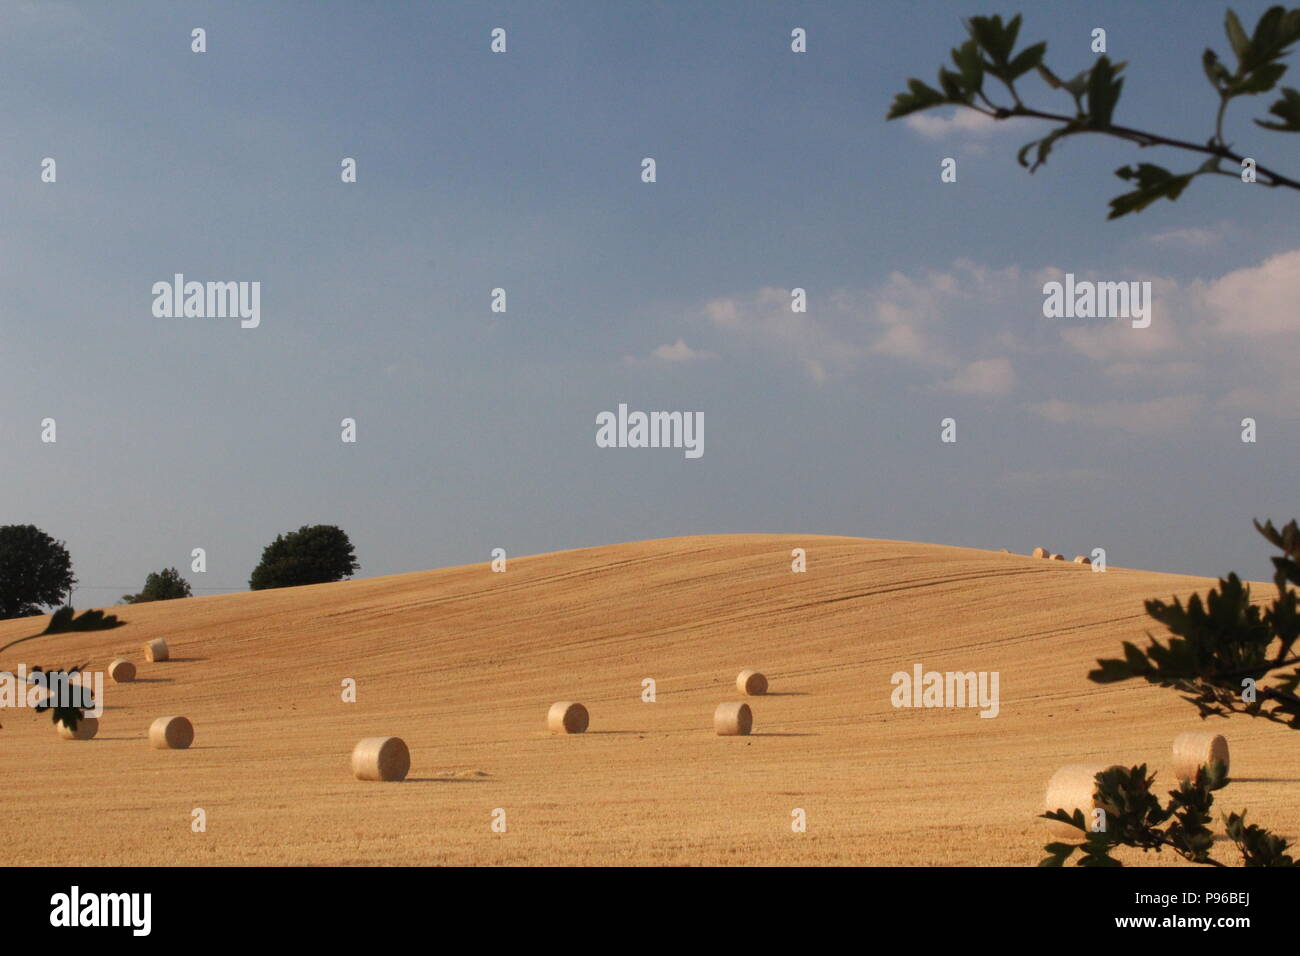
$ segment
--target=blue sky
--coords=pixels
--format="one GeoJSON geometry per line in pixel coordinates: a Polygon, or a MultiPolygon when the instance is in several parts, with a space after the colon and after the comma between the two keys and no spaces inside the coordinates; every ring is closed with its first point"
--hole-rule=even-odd
{"type": "MultiPolygon", "coordinates": [[[[1046,126],[955,122],[945,111],[887,124],[883,115],[910,75],[932,80],[968,15],[1021,9],[966,3],[5,3],[0,9],[1,196],[0,223],[0,523],[34,523],[68,544],[81,585],[77,605],[108,604],[171,564],[205,592],[243,587],[266,542],[304,523],[338,523],[353,537],[364,577],[487,560],[494,546],[516,555],[650,537],[744,531],[828,533],[1074,554],[1104,546],[1113,565],[1206,574],[1271,572],[1251,518],[1296,516],[1296,302],[1300,300],[1300,196],[1217,178],[1136,217],[1106,222],[1117,166],[1141,160],[1190,169],[1195,159],[1101,139],[1067,141],[1034,176],[1017,166],[1014,152],[1046,126]],[[1066,272],[1107,280],[1153,281],[1153,327],[1042,317],[1042,282],[1066,272]],[[704,412],[705,454],[595,447],[595,415],[618,407],[704,412]],[[261,281],[262,321],[154,318],[150,287],[179,271],[191,279],[261,281]],[[490,29],[506,28],[508,53],[488,52],[490,29]],[[789,311],[790,288],[807,289],[808,313],[789,311]],[[1240,442],[1242,417],[1258,419],[1258,443],[1240,442]],[[358,183],[340,182],[341,158],[357,158],[358,183]],[[789,52],[792,28],[808,30],[808,53],[789,52]],[[189,572],[191,548],[207,549],[207,573],[189,572]],[[942,158],[958,160],[958,182],[939,182],[942,158]],[[938,441],[943,417],[957,419],[958,442],[938,441]],[[508,312],[489,312],[492,288],[507,289],[508,312]],[[358,442],[339,441],[342,418],[357,419],[358,442]],[[192,28],[207,30],[208,53],[190,52],[192,28]],[[640,182],[644,156],[657,159],[657,183],[640,182]],[[57,160],[57,183],[40,182],[42,158],[57,160]],[[57,420],[58,443],[40,442],[44,417],[57,420]]],[[[1061,74],[1089,66],[1091,29],[1105,27],[1111,58],[1128,61],[1118,121],[1197,141],[1209,137],[1216,101],[1198,63],[1207,44],[1226,54],[1220,2],[1027,4],[1021,42],[1048,41],[1048,62],[1061,74]]],[[[1271,95],[1234,106],[1226,133],[1245,152],[1294,174],[1295,139],[1255,129],[1271,95]]],[[[1065,109],[1037,79],[1024,86],[1029,103],[1065,109]]],[[[1234,4],[1250,26],[1268,4],[1234,4]]]]}

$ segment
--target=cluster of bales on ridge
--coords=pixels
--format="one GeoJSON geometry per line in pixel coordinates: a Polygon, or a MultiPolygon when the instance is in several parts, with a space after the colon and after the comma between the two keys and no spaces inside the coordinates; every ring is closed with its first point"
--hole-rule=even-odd
{"type": "MultiPolygon", "coordinates": [[[[410,769],[410,753],[406,744],[399,736],[365,738],[358,743],[352,752],[352,770],[356,779],[370,781],[402,781],[410,769]]],[[[749,704],[743,701],[728,701],[718,704],[713,717],[714,732],[719,736],[747,736],[753,731],[753,714],[749,704]]],[[[585,733],[590,723],[590,714],[581,702],[561,701],[550,706],[546,719],[547,729],[554,734],[567,735],[585,733]]],[[[768,680],[762,673],[752,669],[740,671],[736,681],[737,691],[746,696],[762,696],[768,692],[768,680]]]]}
{"type": "MultiPolygon", "coordinates": [[[[1033,549],[1030,555],[1035,558],[1046,559],[1058,561],[1064,561],[1066,560],[1063,554],[1050,552],[1046,549],[1039,547],[1033,549]]],[[[1073,559],[1073,564],[1086,565],[1091,565],[1092,561],[1088,556],[1082,555],[1076,555],[1073,559]]],[[[999,553],[1010,553],[1008,549],[1002,548],[999,553]]]]}

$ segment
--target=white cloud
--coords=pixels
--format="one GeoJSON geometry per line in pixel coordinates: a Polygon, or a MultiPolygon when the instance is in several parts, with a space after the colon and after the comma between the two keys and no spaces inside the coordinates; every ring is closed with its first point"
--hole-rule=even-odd
{"type": "Polygon", "coordinates": [[[1010,361],[1005,358],[994,358],[974,361],[964,367],[944,384],[944,389],[961,394],[974,395],[1005,395],[1012,391],[1015,383],[1015,375],[1010,361]]]}
{"type": "Polygon", "coordinates": [[[655,362],[674,363],[682,363],[714,359],[718,356],[712,352],[693,349],[680,336],[674,343],[661,345],[654,349],[648,358],[643,359],[632,356],[625,356],[625,362],[632,364],[647,364],[655,362]]]}
{"type": "Polygon", "coordinates": [[[943,302],[951,297],[948,275],[930,275],[928,283],[917,283],[895,272],[883,293],[875,296],[871,307],[876,333],[870,347],[871,353],[931,366],[950,367],[958,364],[940,335],[943,315],[943,302]]]}
{"type": "Polygon", "coordinates": [[[956,370],[964,363],[960,353],[972,349],[971,338],[995,338],[1006,331],[995,324],[972,325],[970,316],[981,312],[997,314],[1012,308],[1023,282],[1019,268],[989,269],[960,258],[946,271],[931,270],[916,278],[897,272],[891,273],[881,288],[865,293],[841,294],[844,299],[855,298],[866,313],[871,334],[870,350],[873,354],[899,359],[937,370],[956,370]]]}
{"type": "Polygon", "coordinates": [[[927,139],[938,140],[957,134],[986,136],[999,129],[1017,129],[1025,124],[1021,119],[996,120],[970,108],[954,107],[952,112],[947,115],[930,112],[913,113],[904,118],[905,125],[927,139]]]}
{"type": "MultiPolygon", "coordinates": [[[[1294,357],[1300,349],[1300,248],[1271,255],[1256,265],[1234,269],[1219,276],[1183,282],[1152,276],[1154,305],[1151,327],[1137,330],[1124,321],[1063,321],[1059,337],[1076,356],[1101,365],[1106,399],[1095,403],[1054,400],[1031,406],[1048,421],[1150,433],[1214,417],[1250,415],[1281,419],[1300,419],[1300,381],[1294,373],[1294,357]],[[1122,395],[1133,395],[1133,401],[1120,400],[1122,395]]],[[[1111,279],[1130,279],[1136,276],[1105,276],[1111,279]]]]}
{"type": "Polygon", "coordinates": [[[949,270],[931,270],[917,276],[894,272],[873,289],[835,289],[821,295],[809,289],[808,312],[793,313],[789,289],[765,287],[752,294],[715,299],[705,303],[701,311],[705,321],[731,341],[753,345],[800,366],[818,384],[855,372],[874,362],[893,360],[945,381],[954,390],[970,394],[1004,394],[1015,383],[1009,358],[967,362],[962,356],[966,350],[989,353],[985,340],[1007,333],[1001,327],[971,320],[981,311],[998,316],[1009,310],[1022,281],[1018,269],[991,270],[960,259],[949,270]]]}
{"type": "Polygon", "coordinates": [[[877,318],[886,327],[870,347],[873,353],[890,357],[928,364],[949,365],[952,361],[941,346],[927,337],[913,318],[891,303],[882,303],[877,310],[877,318]]]}
{"type": "Polygon", "coordinates": [[[1152,282],[1152,320],[1149,328],[1135,329],[1127,319],[1048,319],[1042,315],[1043,283],[1064,277],[1059,267],[992,268],[959,259],[946,269],[895,272],[867,288],[808,289],[808,312],[792,313],[790,291],[775,286],[704,303],[699,315],[719,337],[716,349],[755,348],[793,367],[819,385],[855,374],[873,376],[891,366],[910,371],[918,387],[974,396],[1037,394],[1030,411],[1055,423],[1149,433],[1186,424],[1196,416],[1256,413],[1300,417],[1300,380],[1290,367],[1300,346],[1300,248],[1224,274],[1188,281],[1131,270],[1103,275],[1074,265],[1077,280],[1152,282]]]}
{"type": "Polygon", "coordinates": [[[1193,380],[1205,371],[1198,362],[1188,361],[1149,361],[1125,360],[1111,363],[1105,367],[1105,373],[1116,382],[1123,382],[1170,385],[1184,384],[1193,380]]]}
{"type": "Polygon", "coordinates": [[[860,360],[864,352],[863,345],[853,340],[853,322],[845,323],[840,307],[832,305],[825,318],[814,318],[815,304],[806,312],[793,312],[791,290],[773,287],[764,287],[749,296],[737,296],[714,299],[703,305],[703,314],[716,330],[800,364],[813,382],[820,384],[850,371],[860,360]]]}
{"type": "Polygon", "coordinates": [[[1276,376],[1257,376],[1258,381],[1240,385],[1229,390],[1216,401],[1216,407],[1230,414],[1293,421],[1300,418],[1300,381],[1293,376],[1288,378],[1284,373],[1276,376]]]}
{"type": "Polygon", "coordinates": [[[1207,248],[1217,244],[1224,238],[1222,230],[1199,227],[1186,227],[1165,230],[1146,236],[1147,241],[1164,245],[1175,245],[1193,248],[1207,248]]]}
{"type": "Polygon", "coordinates": [[[1151,362],[1161,355],[1176,352],[1184,346],[1190,329],[1186,312],[1178,308],[1172,298],[1153,291],[1151,326],[1136,330],[1128,319],[1074,319],[1044,320],[1061,322],[1060,338],[1075,351],[1093,360],[1105,362],[1142,361],[1151,362]]]}
{"type": "Polygon", "coordinates": [[[1210,282],[1205,289],[1204,298],[1214,314],[1215,330],[1222,335],[1257,339],[1271,348],[1280,346],[1279,337],[1289,338],[1292,345],[1300,344],[1300,248],[1272,256],[1257,266],[1238,269],[1210,282]]]}
{"type": "Polygon", "coordinates": [[[1108,400],[1090,404],[1071,402],[1055,399],[1029,406],[1046,420],[1056,424],[1077,424],[1111,430],[1121,430],[1137,434],[1157,433],[1184,426],[1192,422],[1203,410],[1204,400],[1198,395],[1189,393],[1140,401],[1108,400]]]}
{"type": "Polygon", "coordinates": [[[742,323],[737,302],[732,299],[716,299],[706,304],[705,312],[713,322],[725,328],[740,328],[742,323]]]}
{"type": "Polygon", "coordinates": [[[1199,279],[1185,283],[1162,277],[1098,276],[1094,273],[1078,274],[1077,279],[1148,278],[1152,283],[1153,314],[1150,328],[1136,329],[1122,321],[1063,320],[1061,336],[1074,350],[1099,361],[1127,360],[1136,357],[1148,362],[1158,355],[1190,361],[1210,349],[1216,356],[1224,340],[1272,354],[1285,347],[1300,347],[1300,248],[1273,255],[1256,266],[1243,267],[1212,279],[1199,279]]]}
{"type": "Polygon", "coordinates": [[[707,359],[716,357],[713,353],[694,350],[679,337],[672,345],[661,345],[652,352],[652,357],[667,362],[681,362],[707,359]]]}

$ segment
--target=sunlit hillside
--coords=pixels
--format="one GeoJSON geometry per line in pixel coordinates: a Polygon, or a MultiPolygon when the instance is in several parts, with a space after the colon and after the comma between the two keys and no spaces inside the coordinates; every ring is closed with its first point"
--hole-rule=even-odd
{"type": "MultiPolygon", "coordinates": [[[[1046,780],[1062,764],[1086,760],[1146,762],[1167,778],[1171,740],[1180,731],[1204,726],[1176,694],[1136,682],[1098,687],[1085,678],[1095,659],[1150,629],[1141,599],[1206,588],[1202,579],[1113,568],[1103,574],[1075,564],[951,547],[821,536],[737,535],[667,539],[511,559],[505,574],[477,565],[324,585],[113,608],[127,625],[108,632],[37,637],[0,652],[0,669],[90,661],[99,669],[119,653],[136,660],[140,680],[108,685],[98,737],[85,743],[60,740],[47,717],[22,709],[1,711],[0,862],[7,864],[512,864],[623,863],[1034,864],[1047,838],[1039,814],[1046,780]],[[919,663],[926,669],[1000,672],[1000,714],[985,720],[973,709],[895,709],[890,677],[919,663]],[[402,784],[353,780],[348,757],[357,740],[372,735],[400,735],[412,751],[411,774],[402,784]],[[718,702],[738,699],[734,677],[744,666],[760,668],[772,682],[769,696],[750,698],[756,731],[749,737],[716,737],[711,717],[718,702]],[[188,715],[197,733],[189,751],[150,750],[145,737],[153,717],[188,715]],[[586,735],[553,737],[544,726],[548,706],[556,700],[582,701],[592,716],[586,735]],[[174,660],[147,664],[139,647],[164,636],[174,660]],[[807,550],[807,573],[790,570],[794,547],[807,550]],[[806,810],[807,833],[791,832],[793,809],[806,810]],[[206,811],[207,832],[191,832],[194,809],[206,811]],[[346,678],[357,681],[357,702],[341,700],[346,678]],[[495,808],[505,810],[506,833],[490,828],[495,808]],[[642,701],[644,678],[655,680],[656,701],[642,701]]],[[[1234,781],[1218,802],[1292,838],[1300,833],[1300,739],[1275,725],[1239,718],[1213,725],[1231,740],[1234,781]]],[[[0,622],[0,647],[43,629],[47,617],[0,622]]]]}

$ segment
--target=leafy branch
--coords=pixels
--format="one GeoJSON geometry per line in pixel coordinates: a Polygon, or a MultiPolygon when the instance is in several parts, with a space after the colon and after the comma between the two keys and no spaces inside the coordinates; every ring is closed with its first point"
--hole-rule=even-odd
{"type": "MultiPolygon", "coordinates": [[[[1014,51],[1022,20],[1018,14],[1005,23],[1000,16],[975,16],[963,22],[970,38],[950,52],[955,71],[940,66],[937,89],[915,78],[908,79],[908,89],[896,96],[886,118],[891,120],[931,108],[950,105],[970,109],[999,121],[1021,116],[1060,124],[1047,135],[1023,146],[1017,160],[1032,173],[1045,163],[1055,145],[1065,138],[1087,133],[1108,135],[1146,147],[1163,145],[1208,156],[1198,168],[1178,175],[1156,164],[1141,163],[1116,169],[1116,175],[1137,187],[1111,200],[1109,219],[1140,211],[1161,198],[1176,200],[1196,176],[1210,175],[1238,176],[1247,159],[1224,138],[1223,124],[1228,104],[1237,97],[1264,93],[1274,89],[1288,67],[1281,60],[1300,37],[1300,10],[1273,6],[1263,14],[1249,38],[1231,9],[1226,14],[1225,30],[1237,62],[1231,71],[1212,49],[1205,50],[1202,59],[1205,74],[1220,98],[1213,132],[1203,144],[1115,124],[1113,116],[1125,81],[1120,75],[1125,65],[1101,56],[1091,67],[1064,81],[1044,63],[1045,41],[1014,51]],[[1027,107],[1015,84],[1032,71],[1037,73],[1053,90],[1063,90],[1073,102],[1072,114],[1027,107]],[[986,85],[991,76],[1003,86],[1011,102],[996,103],[986,85]],[[1231,161],[1238,169],[1223,169],[1223,161],[1231,161]]],[[[1300,132],[1300,92],[1286,86],[1270,110],[1276,121],[1254,120],[1261,128],[1282,132],[1300,132]]],[[[1268,167],[1255,164],[1255,183],[1300,190],[1300,182],[1268,167]]]]}
{"type": "Polygon", "coordinates": [[[1171,604],[1157,599],[1144,602],[1148,614],[1166,627],[1173,636],[1164,643],[1148,634],[1151,642],[1144,648],[1123,641],[1124,658],[1098,659],[1098,667],[1087,675],[1095,683],[1110,683],[1141,677],[1150,683],[1179,690],[1198,708],[1201,718],[1241,713],[1300,729],[1300,666],[1300,657],[1293,652],[1300,635],[1300,608],[1292,585],[1300,584],[1300,527],[1294,519],[1279,531],[1270,521],[1254,527],[1283,554],[1272,558],[1277,596],[1264,608],[1252,601],[1250,589],[1233,573],[1209,591],[1204,601],[1196,593],[1184,604],[1176,597],[1171,604]],[[1268,687],[1259,683],[1266,678],[1273,680],[1268,687]]]}
{"type": "MultiPolygon", "coordinates": [[[[1147,766],[1113,767],[1095,775],[1094,803],[1104,811],[1104,826],[1095,831],[1087,829],[1081,809],[1069,812],[1062,808],[1041,814],[1046,819],[1061,822],[1080,830],[1084,836],[1076,842],[1056,841],[1043,847],[1048,855],[1038,865],[1046,867],[1061,867],[1077,851],[1081,851],[1076,865],[1088,867],[1116,867],[1124,865],[1110,855],[1115,847],[1124,845],[1158,853],[1168,849],[1191,863],[1220,867],[1227,865],[1211,856],[1215,836],[1209,825],[1212,821],[1213,793],[1229,784],[1226,765],[1216,762],[1198,770],[1194,779],[1181,781],[1179,788],[1168,792],[1169,802],[1164,805],[1151,789],[1156,776],[1147,774],[1147,766]]],[[[1224,827],[1246,866],[1295,866],[1294,860],[1286,852],[1289,842],[1253,824],[1245,824],[1245,814],[1231,813],[1223,817],[1224,827]]]]}
{"type": "MultiPolygon", "coordinates": [[[[1270,522],[1254,522],[1257,531],[1283,553],[1272,558],[1277,594],[1271,604],[1261,607],[1235,573],[1222,580],[1204,598],[1194,593],[1184,606],[1181,599],[1145,601],[1147,613],[1172,633],[1165,644],[1152,636],[1146,649],[1123,641],[1124,658],[1100,659],[1088,679],[1102,684],[1140,677],[1153,684],[1176,689],[1206,717],[1242,713],[1300,729],[1300,668],[1286,672],[1300,662],[1293,649],[1300,638],[1300,613],[1293,585],[1300,584],[1300,527],[1294,519],[1280,530],[1270,522]],[[1260,686],[1259,681],[1272,677],[1270,686],[1260,686]]],[[[1209,856],[1214,838],[1209,828],[1212,793],[1228,784],[1226,766],[1216,762],[1170,793],[1170,803],[1164,806],[1149,791],[1154,778],[1146,776],[1146,767],[1112,768],[1096,776],[1095,803],[1107,811],[1109,827],[1100,834],[1088,832],[1081,843],[1052,842],[1041,865],[1060,866],[1077,850],[1082,850],[1079,866],[1117,865],[1108,850],[1119,844],[1153,850],[1170,849],[1193,863],[1224,865],[1209,856]]],[[[1226,831],[1247,866],[1293,866],[1286,840],[1246,821],[1244,812],[1223,816],[1226,831]]],[[[1058,810],[1043,815],[1084,830],[1082,812],[1058,810]]]]}
{"type": "Polygon", "coordinates": [[[50,711],[52,720],[56,725],[61,723],[74,732],[84,715],[83,708],[76,706],[59,706],[57,703],[74,683],[74,677],[83,671],[87,665],[83,663],[69,668],[46,671],[39,666],[34,666],[28,680],[44,689],[47,693],[34,709],[38,712],[50,711]]]}

